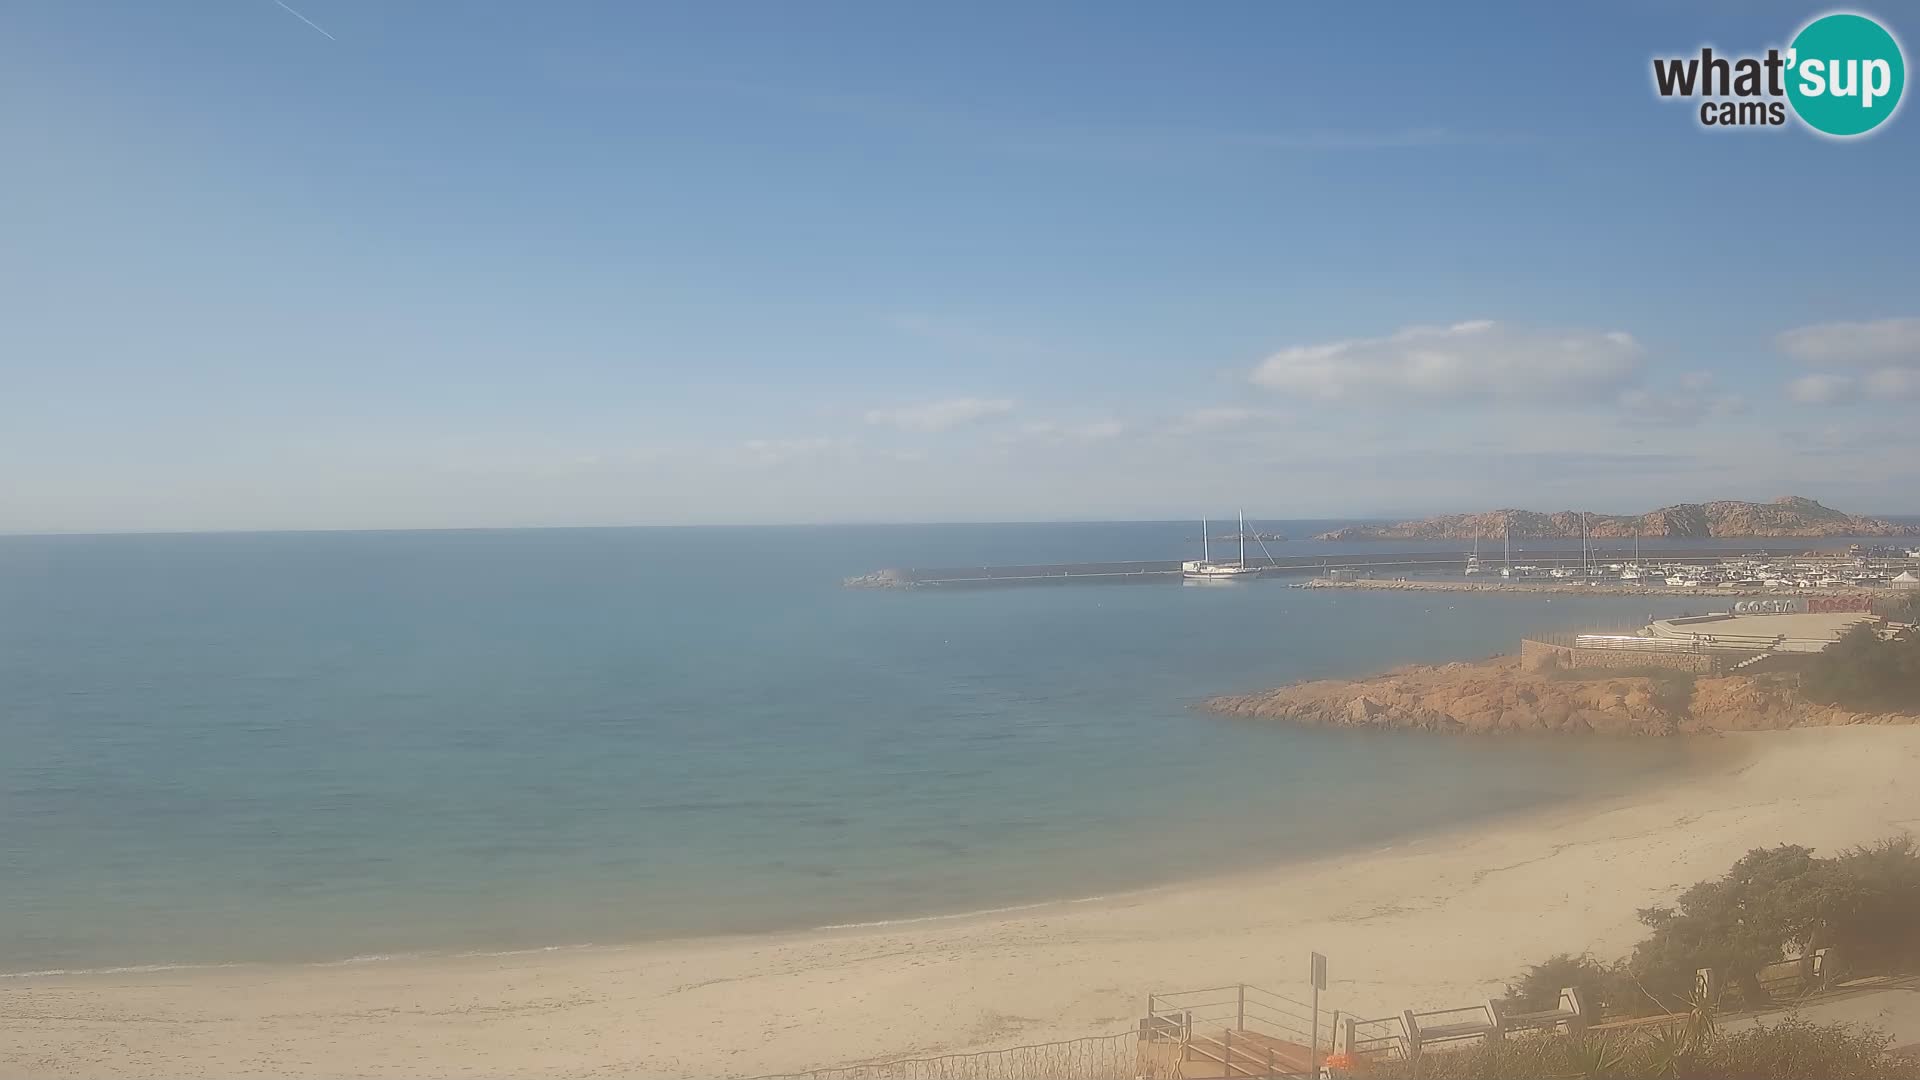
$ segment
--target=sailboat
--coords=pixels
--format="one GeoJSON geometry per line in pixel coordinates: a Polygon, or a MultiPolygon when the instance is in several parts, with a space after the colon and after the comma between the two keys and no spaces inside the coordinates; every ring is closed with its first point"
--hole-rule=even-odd
{"type": "Polygon", "coordinates": [[[1634,561],[1621,569],[1619,576],[1622,581],[1639,581],[1643,576],[1643,569],[1641,563],[1640,540],[1640,534],[1636,531],[1636,541],[1634,561]]]}
{"type": "Polygon", "coordinates": [[[1481,573],[1478,557],[1479,537],[1476,530],[1473,552],[1468,556],[1464,574],[1469,575],[1476,575],[1481,573]]]}
{"type": "Polygon", "coordinates": [[[1216,564],[1211,559],[1207,519],[1202,520],[1203,560],[1182,562],[1183,578],[1198,580],[1238,580],[1258,576],[1260,569],[1246,564],[1246,532],[1243,512],[1239,517],[1239,564],[1216,564]]]}
{"type": "Polygon", "coordinates": [[[1511,523],[1510,518],[1505,521],[1503,564],[1500,573],[1503,578],[1525,578],[1530,571],[1531,567],[1515,567],[1511,560],[1511,523]]]}

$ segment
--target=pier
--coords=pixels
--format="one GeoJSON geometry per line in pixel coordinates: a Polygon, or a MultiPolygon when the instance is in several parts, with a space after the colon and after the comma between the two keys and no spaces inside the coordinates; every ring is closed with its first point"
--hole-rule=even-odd
{"type": "MultiPolygon", "coordinates": [[[[1182,579],[1182,560],[1163,560],[885,569],[845,580],[845,586],[860,588],[952,588],[1171,581],[1182,579]]],[[[1247,558],[1247,564],[1260,569],[1263,576],[1349,576],[1440,575],[1463,576],[1470,556],[1457,550],[1410,552],[1378,552],[1247,558]]],[[[1636,559],[1643,564],[1679,563],[1708,566],[1737,562],[1757,556],[1838,567],[1854,565],[1854,557],[1844,553],[1812,553],[1804,545],[1791,547],[1754,547],[1739,551],[1703,551],[1696,549],[1646,549],[1636,559]]],[[[1589,565],[1597,560],[1578,551],[1527,551],[1524,564],[1545,571],[1589,565]]],[[[1501,560],[1480,557],[1481,580],[1501,584],[1501,560]]],[[[1875,559],[1874,565],[1906,567],[1910,561],[1875,559]]],[[[1621,553],[1608,552],[1600,564],[1627,561],[1621,553]]],[[[1550,583],[1548,578],[1527,578],[1526,582],[1550,583]]]]}

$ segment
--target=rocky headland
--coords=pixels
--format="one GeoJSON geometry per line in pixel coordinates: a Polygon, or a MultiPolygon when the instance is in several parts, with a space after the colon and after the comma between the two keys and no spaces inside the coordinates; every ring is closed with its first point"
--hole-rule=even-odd
{"type": "Polygon", "coordinates": [[[1393,524],[1355,525],[1321,534],[1315,539],[1335,541],[1374,540],[1451,540],[1502,539],[1510,534],[1513,539],[1579,539],[1583,534],[1595,539],[1892,537],[1920,535],[1920,527],[1841,512],[1801,496],[1786,496],[1767,503],[1729,501],[1677,504],[1639,515],[1613,515],[1567,510],[1555,514],[1509,508],[1481,513],[1443,515],[1393,524]]]}
{"type": "Polygon", "coordinates": [[[1315,680],[1251,694],[1210,697],[1201,707],[1219,714],[1324,727],[1459,734],[1557,733],[1638,736],[1663,736],[1837,725],[1920,723],[1920,717],[1894,713],[1859,713],[1809,702],[1798,693],[1795,676],[1778,674],[1748,676],[1604,675],[1554,670],[1526,670],[1516,655],[1482,661],[1400,667],[1374,677],[1352,680],[1315,680]]]}

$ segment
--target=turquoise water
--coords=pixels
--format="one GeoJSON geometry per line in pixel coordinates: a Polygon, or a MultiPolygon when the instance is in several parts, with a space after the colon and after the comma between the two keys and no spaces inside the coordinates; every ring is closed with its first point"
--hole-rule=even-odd
{"type": "Polygon", "coordinates": [[[1209,717],[1189,708],[1199,697],[1408,661],[1471,658],[1511,649],[1521,631],[1632,624],[1688,606],[1674,600],[1292,591],[1276,580],[1221,587],[1146,584],[917,593],[841,590],[841,577],[879,567],[1170,557],[1196,526],[1145,524],[591,530],[0,538],[0,972],[503,949],[910,918],[1090,895],[1319,851],[1373,845],[1424,828],[1654,779],[1698,753],[1677,744],[1559,740],[1469,741],[1306,731],[1209,717]]]}

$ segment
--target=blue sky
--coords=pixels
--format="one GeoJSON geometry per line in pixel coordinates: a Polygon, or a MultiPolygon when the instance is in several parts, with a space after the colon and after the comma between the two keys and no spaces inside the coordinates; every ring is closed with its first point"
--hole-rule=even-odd
{"type": "Polygon", "coordinates": [[[1650,57],[1782,45],[1820,6],[1766,3],[1355,5],[393,3],[388,0],[299,0],[231,0],[179,5],[89,0],[23,0],[0,8],[0,375],[0,531],[404,527],[823,521],[1378,515],[1513,505],[1635,510],[1677,500],[1808,494],[1859,512],[1920,512],[1920,216],[1913,213],[1920,127],[1910,108],[1866,140],[1828,142],[1802,129],[1703,131],[1688,104],[1653,97],[1650,57]]]}

